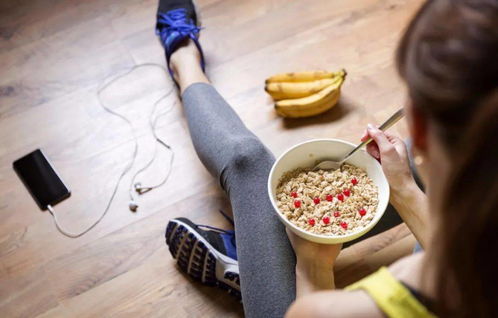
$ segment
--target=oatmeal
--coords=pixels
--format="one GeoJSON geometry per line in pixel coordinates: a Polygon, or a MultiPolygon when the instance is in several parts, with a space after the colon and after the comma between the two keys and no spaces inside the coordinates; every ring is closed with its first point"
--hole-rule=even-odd
{"type": "Polygon", "coordinates": [[[308,169],[298,169],[287,173],[283,176],[277,189],[277,204],[280,211],[290,222],[307,231],[318,234],[341,235],[348,234],[367,225],[373,219],[378,203],[378,188],[362,169],[352,165],[344,164],[342,170],[324,170],[312,171],[308,169]]]}

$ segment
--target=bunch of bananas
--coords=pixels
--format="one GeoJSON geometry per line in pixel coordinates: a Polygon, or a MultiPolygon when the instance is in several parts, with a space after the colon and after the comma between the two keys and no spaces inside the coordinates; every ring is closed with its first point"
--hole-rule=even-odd
{"type": "Polygon", "coordinates": [[[300,72],[277,74],[267,79],[265,83],[265,90],[274,99],[276,111],[280,116],[294,118],[315,116],[324,112],[336,105],[339,99],[341,87],[347,74],[344,69],[337,72],[317,71],[300,72]]]}

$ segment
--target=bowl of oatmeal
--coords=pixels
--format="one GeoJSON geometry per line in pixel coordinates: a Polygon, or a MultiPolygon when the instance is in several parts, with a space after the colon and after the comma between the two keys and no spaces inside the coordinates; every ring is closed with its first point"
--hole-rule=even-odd
{"type": "Polygon", "coordinates": [[[302,238],[319,243],[334,244],[350,241],[359,237],[366,233],[375,226],[382,216],[387,206],[389,199],[389,186],[380,164],[364,150],[359,150],[338,170],[324,170],[312,171],[312,167],[318,162],[329,159],[339,159],[355,147],[352,143],[336,139],[318,139],[301,143],[285,151],[276,161],[271,169],[268,181],[268,190],[271,202],[277,214],[286,227],[302,238]]]}

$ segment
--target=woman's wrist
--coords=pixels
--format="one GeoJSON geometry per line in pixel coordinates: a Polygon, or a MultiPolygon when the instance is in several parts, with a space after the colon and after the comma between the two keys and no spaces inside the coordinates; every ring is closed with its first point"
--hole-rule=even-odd
{"type": "Polygon", "coordinates": [[[429,231],[428,214],[427,197],[423,191],[417,185],[414,180],[412,183],[406,185],[402,188],[391,192],[390,202],[400,216],[410,229],[416,238],[423,247],[427,244],[429,231]]]}
{"type": "Polygon", "coordinates": [[[418,186],[413,177],[411,177],[406,179],[403,183],[395,187],[391,187],[390,192],[391,192],[390,199],[391,203],[394,205],[407,202],[407,201],[411,201],[420,197],[420,194],[423,194],[422,190],[418,186]]]}
{"type": "Polygon", "coordinates": [[[334,263],[332,262],[321,262],[316,260],[308,261],[297,259],[296,266],[296,277],[298,280],[305,281],[308,289],[312,291],[327,289],[334,289],[334,275],[333,271],[334,263]]]}

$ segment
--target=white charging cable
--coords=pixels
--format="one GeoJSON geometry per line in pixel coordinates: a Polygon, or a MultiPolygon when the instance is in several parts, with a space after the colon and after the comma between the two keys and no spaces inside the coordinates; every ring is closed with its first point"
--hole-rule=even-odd
{"type": "MultiPolygon", "coordinates": [[[[68,237],[73,238],[77,238],[85,234],[95,227],[104,217],[108,212],[115,197],[120,184],[125,175],[132,169],[138,154],[138,140],[132,123],[128,118],[106,106],[101,99],[102,92],[118,80],[126,76],[140,68],[147,67],[154,67],[159,68],[167,74],[167,70],[162,65],[154,63],[142,63],[144,64],[135,65],[124,73],[117,76],[106,83],[109,77],[105,78],[102,85],[98,89],[96,94],[99,105],[107,112],[121,119],[127,123],[130,128],[134,143],[134,147],[132,155],[128,163],[118,177],[110,197],[101,215],[88,227],[84,230],[78,233],[72,233],[64,229],[59,222],[52,206],[48,204],[47,208],[50,213],[59,232],[68,237]]],[[[155,160],[157,152],[157,143],[155,146],[153,155],[147,164],[136,172],[132,179],[132,186],[130,186],[130,193],[131,201],[129,205],[130,210],[135,211],[138,207],[133,197],[131,188],[135,186],[135,191],[144,193],[151,190],[159,187],[165,184],[171,174],[174,157],[174,152],[172,148],[158,137],[156,130],[157,119],[166,114],[176,105],[176,102],[166,111],[154,118],[154,114],[160,101],[172,94],[173,90],[173,86],[169,91],[158,99],[155,103],[149,117],[149,121],[152,133],[156,141],[171,152],[168,171],[162,181],[151,187],[142,188],[134,185],[134,181],[139,174],[147,169],[155,160]],[[138,189],[148,189],[147,191],[138,189]]]]}

